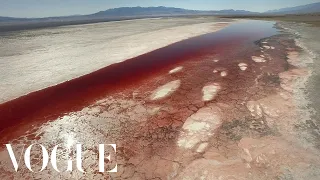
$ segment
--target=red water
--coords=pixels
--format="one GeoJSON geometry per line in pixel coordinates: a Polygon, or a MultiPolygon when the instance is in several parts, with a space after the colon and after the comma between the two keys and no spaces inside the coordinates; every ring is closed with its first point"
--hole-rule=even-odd
{"type": "Polygon", "coordinates": [[[204,35],[179,42],[137,57],[115,64],[109,66],[92,73],[39,91],[33,92],[27,95],[5,103],[0,105],[0,123],[1,121],[0,131],[4,130],[8,127],[21,125],[27,122],[41,123],[45,121],[54,119],[66,113],[79,110],[97,100],[123,88],[129,88],[133,85],[146,79],[157,75],[164,71],[167,71],[168,67],[184,61],[191,61],[210,54],[214,54],[228,60],[228,56],[234,53],[241,53],[245,56],[247,47],[253,46],[254,41],[276,34],[276,30],[272,27],[272,23],[257,21],[246,22],[236,23],[218,32],[204,35]]]}

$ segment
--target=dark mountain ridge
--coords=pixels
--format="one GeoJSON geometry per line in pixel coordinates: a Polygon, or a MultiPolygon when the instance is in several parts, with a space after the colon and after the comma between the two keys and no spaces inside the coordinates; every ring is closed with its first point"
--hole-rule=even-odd
{"type": "Polygon", "coordinates": [[[256,14],[253,12],[242,10],[237,10],[229,9],[231,10],[212,11],[190,10],[186,9],[170,7],[158,6],[160,7],[125,7],[110,9],[92,14],[86,15],[67,16],[61,17],[56,17],[34,18],[22,18],[4,17],[0,17],[0,22],[16,22],[37,21],[41,22],[54,21],[63,21],[78,20],[95,19],[121,17],[126,17],[159,16],[166,16],[189,15],[223,15],[228,14],[232,15],[243,14],[256,14]]]}

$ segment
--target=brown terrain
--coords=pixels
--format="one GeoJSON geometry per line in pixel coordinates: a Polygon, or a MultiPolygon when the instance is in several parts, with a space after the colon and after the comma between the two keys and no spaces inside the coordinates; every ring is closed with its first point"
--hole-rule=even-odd
{"type": "MultiPolygon", "coordinates": [[[[297,79],[308,74],[308,70],[294,66],[299,57],[301,50],[295,43],[290,34],[281,33],[274,36],[262,39],[253,43],[243,43],[241,48],[237,42],[243,42],[242,38],[234,39],[230,38],[199,52],[185,51],[181,54],[163,54],[161,50],[138,57],[139,61],[134,58],[84,77],[85,81],[79,79],[45,91],[16,100],[24,103],[21,109],[22,116],[14,116],[24,120],[15,123],[12,113],[19,110],[2,111],[10,127],[2,129],[0,141],[3,144],[11,143],[18,150],[16,157],[20,156],[20,147],[34,143],[42,144],[49,149],[60,143],[70,147],[77,143],[83,144],[83,167],[87,173],[81,173],[77,171],[61,173],[54,171],[50,165],[42,173],[31,173],[21,164],[19,171],[15,173],[5,147],[0,151],[0,179],[128,179],[132,180],[153,179],[182,179],[187,180],[204,179],[217,180],[272,179],[319,179],[320,158],[317,145],[311,145],[303,139],[299,138],[302,132],[297,125],[298,114],[293,93],[297,79]],[[112,169],[117,162],[119,172],[106,174],[98,173],[96,147],[100,143],[108,144],[117,143],[117,154],[112,156],[113,160],[107,164],[112,169]],[[27,104],[37,97],[39,104],[27,104]],[[154,58],[153,64],[142,60],[154,58]],[[51,100],[46,99],[49,92],[51,100]],[[62,116],[58,114],[64,108],[62,116]]],[[[59,167],[66,166],[65,161],[70,152],[63,150],[58,150],[59,167]]],[[[42,163],[41,155],[34,154],[32,156],[33,168],[38,169],[42,163]]],[[[10,107],[10,103],[1,106],[10,107]]]]}

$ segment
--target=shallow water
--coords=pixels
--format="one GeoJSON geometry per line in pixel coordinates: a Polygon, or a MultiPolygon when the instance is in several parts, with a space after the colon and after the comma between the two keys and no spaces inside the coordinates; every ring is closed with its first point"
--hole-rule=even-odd
{"type": "Polygon", "coordinates": [[[171,66],[184,61],[190,61],[204,57],[214,55],[225,61],[233,61],[234,54],[241,55],[244,59],[248,53],[254,45],[255,41],[277,34],[277,29],[273,28],[274,22],[256,21],[242,21],[233,24],[220,31],[188,39],[168,46],[123,62],[111,65],[100,70],[64,83],[41,90],[0,105],[0,119],[3,121],[0,130],[17,122],[32,117],[48,117],[53,118],[58,117],[62,114],[78,110],[120,88],[130,88],[130,86],[147,78],[159,74],[171,66]]]}

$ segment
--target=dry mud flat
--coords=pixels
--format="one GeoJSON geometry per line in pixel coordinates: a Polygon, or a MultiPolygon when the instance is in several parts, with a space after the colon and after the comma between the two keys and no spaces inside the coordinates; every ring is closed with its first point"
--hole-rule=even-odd
{"type": "MultiPolygon", "coordinates": [[[[32,125],[25,123],[2,132],[0,141],[4,144],[10,142],[16,148],[24,144],[41,143],[49,149],[59,142],[69,147],[77,143],[84,144],[83,157],[83,166],[87,173],[75,171],[67,173],[57,173],[50,166],[41,173],[31,173],[23,167],[15,174],[5,148],[0,151],[0,170],[2,179],[31,179],[35,178],[48,179],[65,179],[69,178],[84,179],[192,179],[242,180],[247,179],[319,179],[320,160],[319,151],[310,143],[298,138],[299,132],[295,125],[300,121],[294,98],[295,84],[299,77],[308,76],[308,70],[293,66],[298,60],[301,50],[294,42],[291,35],[285,33],[257,41],[236,51],[237,44],[227,43],[215,48],[211,51],[185,56],[183,60],[166,66],[129,86],[124,86],[80,110],[66,114],[58,119],[43,123],[38,123],[30,117],[29,121],[32,125]],[[107,164],[111,167],[118,163],[118,173],[104,174],[97,172],[97,159],[95,147],[100,143],[116,143],[118,148],[116,158],[107,164]]],[[[69,152],[59,151],[59,162],[62,166],[69,152]]],[[[32,155],[35,170],[42,162],[38,155],[32,155]]]]}

